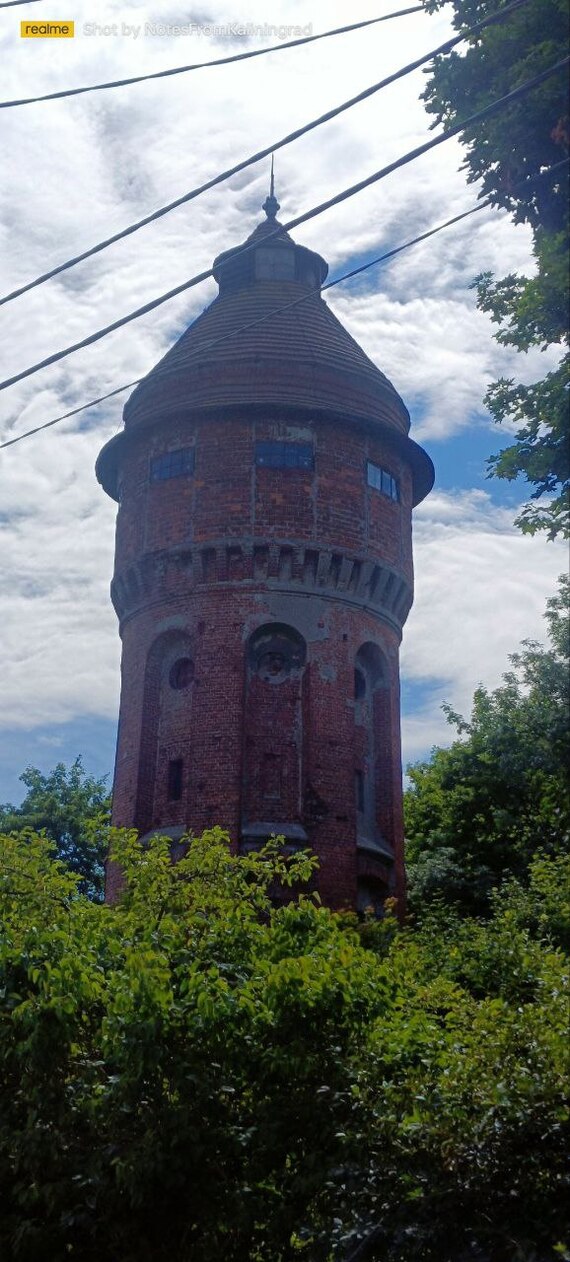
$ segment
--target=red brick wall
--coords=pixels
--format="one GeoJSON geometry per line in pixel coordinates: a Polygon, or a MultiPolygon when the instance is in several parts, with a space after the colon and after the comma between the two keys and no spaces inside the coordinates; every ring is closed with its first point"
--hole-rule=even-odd
{"type": "MultiPolygon", "coordinates": [[[[231,418],[172,422],[162,430],[142,430],[133,440],[122,471],[122,501],[118,516],[114,597],[120,614],[123,646],[121,705],[113,809],[114,823],[147,830],[187,826],[196,833],[216,823],[228,829],[235,847],[240,844],[243,823],[272,819],[270,805],[281,822],[301,823],[320,862],[318,885],[323,900],[333,906],[355,906],[358,878],[403,894],[403,855],[398,660],[400,624],[411,600],[411,475],[388,438],[322,418],[293,420],[278,416],[256,420],[238,415],[231,418]],[[261,682],[247,667],[250,635],[266,624],[291,626],[306,643],[306,658],[298,672],[278,683],[261,682]],[[315,471],[255,468],[254,441],[273,437],[315,443],[315,471]],[[370,702],[371,745],[354,697],[354,667],[358,650],[367,642],[379,646],[385,666],[383,683],[370,702]],[[359,847],[354,774],[372,749],[377,849],[359,847]],[[148,485],[150,455],[195,444],[195,475],[148,485]],[[401,499],[397,504],[366,485],[366,459],[384,466],[399,480],[401,499]],[[168,671],[177,654],[192,656],[195,670],[191,685],[179,693],[169,686],[168,671]],[[183,797],[177,802],[168,798],[168,761],[183,760],[183,797]]],[[[108,897],[112,897],[118,873],[109,872],[108,897]]]]}
{"type": "Polygon", "coordinates": [[[210,418],[192,422],[181,418],[160,428],[135,433],[121,474],[122,500],[117,522],[117,568],[123,568],[143,553],[192,542],[247,534],[265,537],[284,534],[295,540],[309,539],[331,547],[369,553],[397,566],[411,579],[411,473],[389,439],[322,419],[309,424],[301,422],[210,418]],[[273,438],[315,442],[315,470],[272,470],[254,466],[254,441],[273,438]],[[195,476],[149,485],[148,472],[151,455],[195,444],[196,458],[195,476]],[[396,504],[366,484],[366,460],[387,468],[400,481],[401,503],[396,504]]]}

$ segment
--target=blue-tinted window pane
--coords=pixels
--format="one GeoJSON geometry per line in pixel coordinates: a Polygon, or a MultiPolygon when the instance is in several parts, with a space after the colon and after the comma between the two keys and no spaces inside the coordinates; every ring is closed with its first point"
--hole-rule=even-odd
{"type": "Polygon", "coordinates": [[[385,469],[369,461],[367,464],[367,480],[369,485],[395,501],[399,501],[399,488],[398,483],[394,477],[385,469]]]}
{"type": "Polygon", "coordinates": [[[258,441],[255,446],[255,464],[260,467],[275,468],[291,468],[314,469],[314,456],[313,449],[311,444],[296,443],[284,441],[258,441]]]}
{"type": "Polygon", "coordinates": [[[190,474],[194,472],[194,447],[167,452],[152,458],[150,464],[150,481],[153,483],[190,474]]]}

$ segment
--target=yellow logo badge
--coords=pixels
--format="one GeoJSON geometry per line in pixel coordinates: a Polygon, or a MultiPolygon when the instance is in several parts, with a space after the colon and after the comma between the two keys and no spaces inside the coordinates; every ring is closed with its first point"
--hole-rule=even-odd
{"type": "Polygon", "coordinates": [[[21,38],[69,38],[74,37],[74,21],[49,21],[39,22],[21,21],[20,26],[21,38]]]}

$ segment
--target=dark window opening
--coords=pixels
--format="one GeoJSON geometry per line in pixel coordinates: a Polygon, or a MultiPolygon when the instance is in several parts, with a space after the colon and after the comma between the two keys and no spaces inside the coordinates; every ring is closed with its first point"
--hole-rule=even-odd
{"type": "Polygon", "coordinates": [[[188,688],[194,678],[194,664],[191,658],[180,658],[174,662],[169,673],[169,682],[171,687],[176,690],[182,690],[188,688]]]}
{"type": "Polygon", "coordinates": [[[382,919],[385,913],[385,901],[389,894],[389,890],[382,882],[371,879],[359,879],[357,891],[357,912],[362,916],[371,916],[377,919],[382,919]]]}
{"type": "Polygon", "coordinates": [[[262,777],[262,795],[265,801],[274,803],[280,801],[281,797],[281,770],[278,757],[273,753],[265,753],[263,758],[262,777]]]}
{"type": "Polygon", "coordinates": [[[357,667],[354,672],[354,696],[355,700],[360,700],[364,699],[366,692],[366,678],[362,670],[357,667]]]}
{"type": "Polygon", "coordinates": [[[183,759],[174,759],[169,761],[168,768],[168,780],[167,793],[169,801],[180,801],[182,797],[183,769],[183,759]]]}
{"type": "Polygon", "coordinates": [[[364,778],[361,770],[355,770],[355,790],[356,808],[359,813],[364,812],[364,778]]]}
{"type": "Polygon", "coordinates": [[[150,465],[150,482],[155,483],[190,474],[194,472],[194,447],[167,452],[151,458],[150,465]]]}
{"type": "Polygon", "coordinates": [[[257,279],[295,280],[295,252],[290,249],[276,243],[267,247],[259,247],[255,252],[255,271],[257,279]]]}
{"type": "Polygon", "coordinates": [[[367,480],[369,485],[394,501],[398,503],[400,497],[399,492],[399,486],[397,480],[385,469],[369,461],[367,463],[367,480]]]}
{"type": "Polygon", "coordinates": [[[297,468],[310,470],[314,469],[314,452],[311,444],[289,442],[285,441],[260,441],[255,443],[255,464],[260,467],[273,468],[297,468]]]}

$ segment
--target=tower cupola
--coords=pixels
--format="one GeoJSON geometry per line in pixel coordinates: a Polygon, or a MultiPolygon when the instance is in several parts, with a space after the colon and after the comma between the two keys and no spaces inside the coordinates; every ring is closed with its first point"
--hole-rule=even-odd
{"type": "Polygon", "coordinates": [[[213,271],[220,294],[190,326],[167,353],[135,389],[124,407],[124,431],[106,444],[97,463],[97,475],[108,493],[118,499],[117,480],[121,456],[135,427],[158,424],[175,415],[189,416],[207,411],[219,414],[242,404],[254,409],[288,406],[312,415],[323,413],[337,418],[339,424],[368,424],[391,431],[401,450],[405,449],[413,471],[415,505],[424,498],[433,483],[433,465],[422,449],[407,437],[410,425],[409,413],[398,392],[338,320],[319,293],[329,269],[321,255],[295,243],[272,214],[279,206],[272,190],[264,205],[266,216],[243,243],[224,252],[214,260],[213,271]]]}

